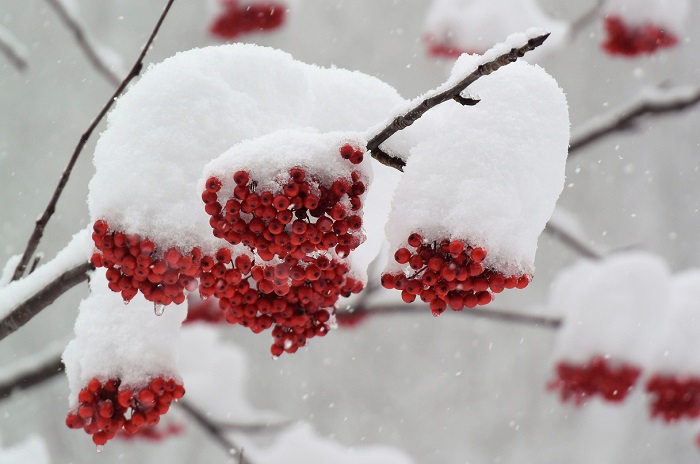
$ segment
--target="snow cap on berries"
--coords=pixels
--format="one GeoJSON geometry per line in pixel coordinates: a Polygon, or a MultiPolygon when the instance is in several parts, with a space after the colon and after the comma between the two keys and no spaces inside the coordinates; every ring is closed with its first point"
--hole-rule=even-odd
{"type": "MultiPolygon", "coordinates": [[[[453,102],[448,102],[431,109],[408,130],[420,135],[418,144],[412,149],[401,181],[396,191],[386,232],[393,251],[403,246],[409,234],[416,232],[428,241],[461,240],[474,247],[481,247],[488,252],[483,266],[507,275],[532,274],[538,238],[553,210],[564,183],[564,172],[569,140],[569,123],[566,99],[555,80],[539,67],[517,61],[470,85],[468,89],[482,100],[474,107],[465,107],[453,102]]],[[[463,55],[455,64],[450,82],[459,80],[473,71],[483,61],[482,57],[463,55]]],[[[526,37],[521,33],[517,38],[522,42],[526,37]]],[[[398,266],[394,266],[386,269],[390,273],[398,266]]]]}
{"type": "Polygon", "coordinates": [[[563,326],[558,330],[554,353],[555,360],[573,363],[585,363],[595,356],[603,356],[614,362],[623,362],[641,366],[648,364],[655,346],[653,334],[657,332],[667,314],[666,308],[670,297],[670,274],[665,262],[655,255],[639,252],[628,252],[614,255],[602,261],[580,263],[562,272],[552,284],[548,306],[564,311],[563,326]]]}
{"type": "Polygon", "coordinates": [[[98,269],[93,273],[90,284],[91,294],[81,302],[74,329],[75,337],[66,348],[63,357],[70,388],[69,402],[71,407],[77,404],[79,391],[94,378],[103,380],[120,378],[123,385],[135,387],[144,386],[159,374],[169,379],[177,372],[176,363],[179,328],[186,315],[186,304],[172,305],[158,318],[154,313],[154,304],[145,300],[140,293],[126,306],[120,294],[114,293],[108,288],[104,270],[98,269]]]}

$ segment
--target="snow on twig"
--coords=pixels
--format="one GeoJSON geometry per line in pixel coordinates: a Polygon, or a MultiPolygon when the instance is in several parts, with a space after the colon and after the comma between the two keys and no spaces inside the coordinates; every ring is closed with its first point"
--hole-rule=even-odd
{"type": "Polygon", "coordinates": [[[77,18],[63,2],[65,0],[46,0],[49,4],[56,12],[63,23],[73,34],[78,44],[94,68],[109,81],[112,85],[117,86],[121,81],[118,75],[113,71],[109,67],[99,52],[100,48],[97,44],[93,44],[85,29],[80,23],[77,18]]]}
{"type": "Polygon", "coordinates": [[[8,30],[0,25],[0,51],[18,70],[23,71],[27,66],[27,51],[23,44],[8,30]]]}
{"type": "Polygon", "coordinates": [[[145,56],[154,40],[159,29],[175,0],[168,0],[166,5],[152,32],[130,71],[80,138],[76,147],[43,214],[37,220],[22,257],[16,269],[12,280],[17,280],[22,276],[43,235],[44,230],[55,210],[56,205],[69,179],[71,173],[78,158],[94,130],[104,117],[132,79],[138,76],[143,66],[143,61],[145,56]]]}
{"type": "Polygon", "coordinates": [[[94,268],[88,261],[93,248],[89,231],[87,229],[75,235],[69,244],[53,259],[35,270],[32,274],[21,280],[12,282],[0,289],[0,340],[17,330],[69,289],[86,280],[88,271],[94,268]]]}
{"type": "Polygon", "coordinates": [[[449,100],[454,100],[461,104],[473,105],[475,100],[460,95],[468,86],[480,78],[489,75],[504,66],[515,61],[526,53],[542,45],[549,35],[540,30],[531,30],[525,35],[520,34],[509,37],[505,42],[494,47],[485,53],[481,58],[475,70],[458,82],[454,83],[449,81],[436,89],[418,98],[411,103],[412,108],[403,114],[397,116],[384,128],[368,141],[367,146],[373,157],[383,164],[402,171],[405,161],[383,151],[379,146],[395,133],[411,125],[430,109],[449,100]],[[528,38],[523,46],[522,42],[524,38],[528,38]],[[516,44],[516,40],[520,40],[520,44],[516,44]]]}
{"type": "Polygon", "coordinates": [[[572,135],[569,150],[569,160],[577,151],[604,137],[618,132],[636,129],[637,120],[646,115],[661,115],[681,111],[700,103],[700,88],[691,86],[684,86],[667,89],[648,89],[642,92],[638,98],[618,109],[614,110],[607,114],[598,116],[585,123],[572,135]]]}

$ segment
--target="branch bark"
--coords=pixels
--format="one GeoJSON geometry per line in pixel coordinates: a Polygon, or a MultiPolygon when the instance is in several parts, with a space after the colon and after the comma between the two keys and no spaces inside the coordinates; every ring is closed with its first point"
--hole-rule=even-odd
{"type": "Polygon", "coordinates": [[[576,155],[580,150],[597,141],[607,136],[618,132],[630,130],[636,128],[636,122],[644,116],[649,115],[659,116],[667,113],[678,112],[693,107],[700,102],[700,88],[691,89],[672,89],[655,95],[651,95],[630,103],[624,107],[609,114],[598,117],[583,125],[588,126],[572,136],[569,151],[569,159],[576,155]]]}
{"type": "Polygon", "coordinates": [[[121,80],[118,75],[113,72],[103,61],[89,40],[85,31],[77,19],[73,17],[65,7],[61,0],[46,0],[49,4],[56,12],[63,23],[73,34],[78,44],[85,54],[89,61],[100,74],[114,86],[118,86],[121,80]]]}
{"type": "Polygon", "coordinates": [[[143,60],[172,5],[175,0],[168,0],[166,5],[151,34],[128,75],[124,79],[81,137],[72,155],[44,212],[36,222],[34,230],[29,239],[22,257],[14,273],[12,280],[17,280],[22,276],[43,235],[44,230],[55,210],[56,205],[68,181],[77,160],[92,133],[133,78],[138,76],[143,66],[143,60]]]}
{"type": "Polygon", "coordinates": [[[88,272],[95,269],[90,262],[86,262],[75,267],[65,272],[20,305],[16,308],[6,317],[0,321],[0,341],[20,328],[45,308],[53,303],[57,298],[70,289],[88,279],[88,272]]]}
{"type": "Polygon", "coordinates": [[[520,47],[513,48],[508,52],[501,55],[492,60],[481,65],[473,72],[456,84],[444,91],[423,100],[403,115],[398,116],[376,135],[367,142],[367,149],[377,161],[388,166],[402,171],[406,161],[399,158],[392,156],[381,150],[380,145],[395,133],[411,125],[433,107],[450,100],[455,100],[462,104],[474,104],[475,100],[459,96],[468,86],[480,78],[489,75],[504,66],[515,61],[529,51],[533,50],[544,43],[550,34],[544,34],[528,40],[526,44],[520,47]]]}

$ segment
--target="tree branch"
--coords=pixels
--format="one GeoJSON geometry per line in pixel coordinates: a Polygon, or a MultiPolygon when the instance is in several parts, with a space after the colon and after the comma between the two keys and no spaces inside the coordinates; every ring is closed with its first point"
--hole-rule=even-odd
{"type": "Polygon", "coordinates": [[[8,398],[14,391],[27,389],[41,384],[56,377],[65,370],[60,356],[53,356],[44,362],[16,374],[12,378],[0,381],[0,400],[8,398]]]}
{"type": "Polygon", "coordinates": [[[0,51],[18,70],[23,71],[27,68],[27,62],[24,56],[24,48],[14,37],[11,33],[0,26],[0,51]]]}
{"type": "Polygon", "coordinates": [[[172,5],[175,0],[168,0],[164,9],[151,34],[128,75],[124,79],[114,93],[109,99],[85,132],[81,137],[62,175],[50,201],[41,217],[36,221],[34,230],[28,241],[26,248],[11,280],[18,280],[24,273],[28,263],[35,251],[43,235],[44,230],[55,210],[56,205],[67,183],[76,162],[83,149],[94,130],[113,105],[117,98],[124,90],[134,77],[138,76],[143,66],[143,60],[172,5]]]}
{"type": "Polygon", "coordinates": [[[554,238],[558,240],[579,254],[585,257],[597,260],[603,259],[604,255],[600,252],[584,242],[577,237],[571,234],[563,228],[560,227],[550,220],[546,225],[544,231],[550,234],[554,238]]]}
{"type": "Polygon", "coordinates": [[[56,12],[64,24],[73,34],[78,44],[85,54],[89,61],[97,71],[105,77],[112,85],[117,86],[121,80],[117,74],[110,70],[96,51],[94,46],[90,42],[84,29],[76,19],[67,10],[61,0],[46,0],[49,4],[56,12]]]}
{"type": "Polygon", "coordinates": [[[587,12],[572,22],[569,29],[569,35],[574,39],[584,29],[591,23],[598,18],[602,10],[606,0],[597,0],[596,4],[587,12]]]}
{"type": "Polygon", "coordinates": [[[14,309],[10,314],[0,321],[0,341],[24,325],[46,307],[53,303],[57,298],[70,289],[88,279],[88,272],[94,270],[94,266],[89,262],[85,262],[63,273],[43,288],[14,309]]]}
{"type": "Polygon", "coordinates": [[[544,34],[539,36],[529,39],[525,45],[512,49],[508,52],[498,56],[492,60],[481,65],[473,72],[456,84],[446,90],[424,99],[414,107],[404,114],[397,117],[376,135],[367,142],[367,149],[377,161],[401,171],[405,164],[404,160],[390,155],[380,149],[380,145],[395,133],[411,125],[430,109],[449,100],[455,100],[465,105],[466,98],[459,96],[468,86],[480,78],[488,75],[523,56],[527,52],[533,50],[544,43],[550,34],[544,34]]]}
{"type": "Polygon", "coordinates": [[[179,400],[176,404],[190,415],[190,416],[212,439],[224,449],[227,455],[238,454],[240,464],[252,464],[250,460],[243,458],[243,450],[228,437],[227,438],[225,429],[211,421],[203,414],[193,406],[187,400],[179,400]]]}
{"type": "Polygon", "coordinates": [[[597,117],[584,124],[582,129],[572,136],[569,149],[569,159],[583,148],[604,137],[617,132],[629,130],[636,128],[636,121],[646,115],[660,115],[684,110],[700,103],[700,88],[689,88],[688,87],[661,91],[657,90],[652,93],[649,93],[621,108],[608,114],[597,117]]]}

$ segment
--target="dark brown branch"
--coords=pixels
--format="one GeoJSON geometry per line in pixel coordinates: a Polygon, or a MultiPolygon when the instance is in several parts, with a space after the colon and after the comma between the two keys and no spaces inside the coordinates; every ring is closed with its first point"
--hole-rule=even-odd
{"type": "Polygon", "coordinates": [[[25,59],[22,55],[22,52],[16,49],[12,44],[5,41],[0,37],[0,51],[18,70],[23,71],[27,68],[27,63],[25,59]]]}
{"type": "Polygon", "coordinates": [[[56,12],[64,24],[73,34],[78,44],[85,54],[88,59],[95,69],[109,81],[112,85],[117,86],[121,80],[103,61],[93,46],[88,39],[87,35],[79,23],[66,9],[61,0],[46,0],[49,4],[56,12]]]}
{"type": "Polygon", "coordinates": [[[45,308],[54,302],[57,298],[70,289],[88,279],[88,271],[95,270],[91,263],[87,262],[65,272],[35,294],[23,302],[6,317],[0,321],[0,341],[20,328],[45,308]]]}
{"type": "Polygon", "coordinates": [[[614,133],[635,128],[637,120],[646,115],[661,115],[666,113],[682,111],[700,103],[700,88],[690,93],[665,100],[658,98],[638,101],[618,111],[591,129],[577,136],[573,135],[569,149],[569,160],[578,151],[598,140],[614,133]]]}
{"type": "Polygon", "coordinates": [[[230,438],[226,436],[226,431],[218,425],[211,421],[201,412],[185,400],[180,400],[177,405],[190,415],[190,416],[210,437],[226,451],[227,455],[235,453],[239,455],[239,463],[244,464],[252,464],[250,460],[243,458],[243,449],[233,442],[230,438]]]}
{"type": "Polygon", "coordinates": [[[36,221],[34,230],[29,239],[22,257],[14,273],[12,280],[18,280],[24,273],[27,265],[42,238],[45,227],[55,210],[56,205],[67,183],[76,162],[83,149],[94,130],[114,104],[117,98],[124,90],[134,77],[138,76],[143,66],[143,60],[150,47],[174,0],[168,1],[160,17],[131,70],[92,122],[86,131],[82,135],[62,175],[50,201],[41,217],[36,221]]]}
{"type": "Polygon", "coordinates": [[[603,259],[604,255],[576,237],[564,229],[559,227],[550,221],[547,224],[544,230],[562,243],[575,251],[582,256],[597,260],[603,259]]]}
{"type": "Polygon", "coordinates": [[[38,256],[35,256],[31,266],[28,272],[28,274],[32,274],[38,265],[41,260],[41,255],[36,255],[38,256]]]}
{"type": "MultiPolygon", "coordinates": [[[[560,327],[562,320],[557,318],[513,312],[507,310],[490,308],[482,309],[470,309],[466,308],[456,313],[463,315],[474,317],[527,325],[552,329],[556,329],[560,327]]],[[[366,307],[359,307],[349,310],[338,310],[337,315],[369,316],[372,315],[392,315],[413,314],[420,313],[432,317],[430,307],[425,304],[411,304],[399,303],[397,304],[387,304],[373,305],[366,307]]]]}
{"type": "Polygon", "coordinates": [[[15,378],[7,380],[0,384],[0,400],[8,398],[14,391],[23,390],[39,385],[54,378],[64,371],[64,367],[62,362],[60,356],[48,360],[40,366],[31,369],[25,372],[18,374],[15,378]]]}
{"type": "Polygon", "coordinates": [[[380,145],[395,133],[411,125],[430,109],[449,100],[461,100],[460,94],[471,84],[480,78],[488,75],[523,56],[527,52],[533,50],[544,43],[550,34],[545,34],[528,40],[526,44],[520,47],[514,48],[491,61],[480,65],[477,69],[455,85],[444,91],[425,99],[413,108],[404,114],[395,118],[391,123],[368,141],[366,150],[371,151],[373,157],[385,165],[401,170],[405,162],[380,150],[380,145]]]}

